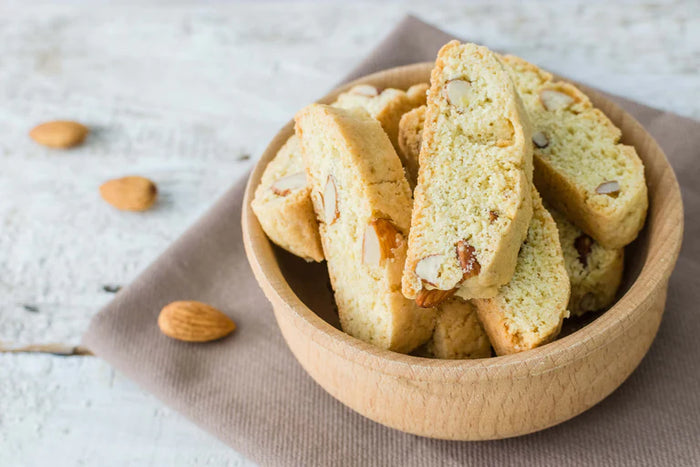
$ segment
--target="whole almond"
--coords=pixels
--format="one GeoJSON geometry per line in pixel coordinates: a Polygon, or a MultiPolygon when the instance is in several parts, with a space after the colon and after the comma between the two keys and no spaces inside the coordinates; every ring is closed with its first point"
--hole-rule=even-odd
{"type": "Polygon", "coordinates": [[[226,315],[214,307],[198,301],[176,301],[165,306],[161,311],[158,318],[158,324],[161,331],[166,335],[174,339],[190,342],[206,342],[222,338],[234,331],[236,327],[235,323],[226,315]]]}
{"type": "Polygon", "coordinates": [[[79,123],[71,121],[51,121],[39,125],[33,128],[29,134],[32,139],[38,143],[51,148],[64,149],[70,148],[78,145],[82,143],[89,132],[87,127],[79,123]]]}
{"type": "Polygon", "coordinates": [[[128,176],[121,178],[111,180],[100,186],[100,193],[103,199],[113,206],[120,210],[133,211],[144,211],[151,207],[157,198],[157,187],[152,181],[146,178],[138,176],[128,176]]]}

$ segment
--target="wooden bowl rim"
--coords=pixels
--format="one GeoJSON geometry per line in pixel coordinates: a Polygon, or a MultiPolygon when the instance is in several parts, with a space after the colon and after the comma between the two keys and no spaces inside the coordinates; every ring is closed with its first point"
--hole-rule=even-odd
{"type": "MultiPolygon", "coordinates": [[[[402,354],[379,348],[355,338],[332,326],[305,305],[296,295],[284,278],[277,262],[270,242],[264,234],[250,206],[254,193],[266,164],[293,132],[293,120],[287,123],[274,137],[250,174],[244,196],[242,214],[242,226],[245,250],[254,273],[271,302],[284,304],[285,312],[293,314],[307,337],[327,350],[375,371],[379,370],[386,374],[421,381],[451,381],[477,379],[494,379],[500,376],[514,379],[551,371],[584,357],[606,340],[613,339],[622,334],[624,329],[613,325],[622,321],[631,324],[642,315],[635,312],[651,293],[658,293],[660,282],[668,278],[679,254],[683,231],[683,208],[679,185],[665,153],[637,120],[598,92],[574,81],[566,80],[575,84],[594,101],[604,101],[642,131],[650,139],[652,150],[663,158],[663,171],[669,171],[672,180],[668,195],[672,197],[670,205],[675,212],[669,212],[667,216],[675,215],[680,221],[676,223],[666,243],[672,246],[662,253],[663,267],[652,270],[649,260],[654,247],[650,240],[647,256],[637,278],[624,295],[613,306],[592,322],[571,334],[538,348],[516,354],[479,359],[455,360],[433,359],[402,354]],[[253,229],[263,235],[252,235],[253,229]]],[[[364,76],[335,89],[316,102],[330,103],[341,93],[358,84],[373,84],[388,73],[424,73],[428,76],[434,62],[422,62],[391,68],[364,76]]]]}

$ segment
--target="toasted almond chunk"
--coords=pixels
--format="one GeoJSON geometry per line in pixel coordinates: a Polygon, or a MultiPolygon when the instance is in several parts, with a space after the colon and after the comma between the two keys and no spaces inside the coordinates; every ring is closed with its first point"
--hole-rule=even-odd
{"type": "Polygon", "coordinates": [[[547,136],[544,132],[540,131],[532,134],[532,140],[536,147],[539,148],[545,148],[549,145],[549,141],[547,136]]]}
{"type": "Polygon", "coordinates": [[[394,258],[394,251],[403,237],[390,220],[380,218],[371,221],[366,228],[363,239],[363,262],[368,265],[377,266],[382,264],[385,259],[394,258]]]}
{"type": "Polygon", "coordinates": [[[281,178],[275,181],[271,186],[271,190],[278,196],[286,196],[295,190],[303,188],[306,186],[306,176],[304,172],[299,172],[281,178]]]}
{"type": "Polygon", "coordinates": [[[457,79],[448,82],[445,87],[445,91],[448,102],[452,105],[459,107],[468,107],[469,103],[469,96],[471,92],[471,83],[465,80],[457,79]]]}
{"type": "Polygon", "coordinates": [[[586,234],[582,234],[574,240],[574,244],[575,248],[579,254],[578,259],[584,267],[587,267],[588,260],[588,256],[592,250],[593,242],[592,238],[586,234]]]}
{"type": "Polygon", "coordinates": [[[613,180],[611,181],[606,181],[600,184],[596,189],[596,193],[601,194],[605,194],[616,198],[620,191],[620,186],[619,181],[613,180]]]}
{"type": "Polygon", "coordinates": [[[425,308],[433,308],[452,296],[456,292],[457,288],[454,288],[450,290],[428,289],[423,288],[418,294],[415,300],[418,307],[425,308]]]}
{"type": "Polygon", "coordinates": [[[465,240],[460,240],[456,246],[456,250],[458,259],[463,272],[463,281],[479,274],[481,269],[480,263],[478,261],[476,255],[475,248],[467,243],[465,240]]]}
{"type": "Polygon", "coordinates": [[[333,175],[329,175],[325,186],[323,198],[324,203],[324,220],[329,225],[333,224],[339,216],[339,212],[337,202],[337,189],[333,175]]]}
{"type": "Polygon", "coordinates": [[[416,276],[426,283],[434,286],[438,280],[440,268],[444,259],[444,256],[440,254],[434,254],[423,258],[417,262],[415,269],[416,276]]]}
{"type": "Polygon", "coordinates": [[[550,89],[545,89],[540,91],[540,99],[546,110],[551,111],[562,109],[567,107],[575,102],[574,98],[562,92],[550,89]]]}

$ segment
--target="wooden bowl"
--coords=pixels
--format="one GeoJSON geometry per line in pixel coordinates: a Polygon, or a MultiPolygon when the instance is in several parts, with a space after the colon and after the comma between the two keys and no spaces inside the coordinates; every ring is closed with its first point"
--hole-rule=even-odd
{"type": "MultiPolygon", "coordinates": [[[[635,369],[647,351],[657,331],[663,313],[669,277],[679,254],[683,226],[682,203],[677,180],[662,150],[636,120],[595,91],[580,86],[622,131],[624,142],[635,146],[645,165],[650,205],[645,228],[638,239],[627,248],[626,273],[618,302],[604,313],[592,316],[585,322],[567,320],[568,333],[554,342],[533,350],[513,355],[474,360],[437,360],[404,355],[374,347],[339,331],[325,264],[309,264],[275,247],[268,241],[250,207],[250,202],[266,165],[293,132],[293,122],[289,122],[273,139],[250,176],[245,196],[242,217],[243,235],[247,256],[258,282],[273,306],[276,319],[288,346],[309,375],[335,398],[361,414],[381,424],[416,435],[453,440],[479,440],[505,438],[541,430],[576,416],[599,402],[617,388],[635,369]]],[[[318,102],[329,103],[341,92],[358,83],[403,89],[420,82],[428,82],[432,63],[423,63],[386,70],[367,76],[334,91],[318,102]]]]}

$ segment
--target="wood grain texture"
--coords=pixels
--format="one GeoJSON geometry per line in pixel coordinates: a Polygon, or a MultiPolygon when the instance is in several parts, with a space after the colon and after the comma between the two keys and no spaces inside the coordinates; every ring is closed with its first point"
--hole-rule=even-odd
{"type": "MultiPolygon", "coordinates": [[[[650,208],[645,230],[632,248],[631,255],[637,258],[640,268],[632,268],[631,287],[613,307],[587,326],[550,344],[524,353],[487,359],[454,361],[425,359],[382,350],[348,336],[319,317],[297,297],[282,273],[270,243],[260,228],[249,204],[264,167],[292,132],[291,122],[284,127],[273,140],[250,177],[242,217],[245,247],[251,266],[264,292],[273,305],[277,321],[290,348],[307,372],[332,395],[356,411],[382,424],[417,435],[456,440],[484,440],[522,435],[560,423],[588,409],[616,389],[633,371],[646,353],[657,331],[663,312],[668,281],[680,249],[683,227],[683,213],[679,187],[672,169],[658,145],[632,117],[591,89],[583,87],[593,102],[621,128],[624,142],[635,146],[645,165],[650,197],[650,208]]],[[[320,102],[328,102],[349,86],[360,82],[382,87],[404,88],[427,79],[433,64],[427,63],[392,69],[371,75],[338,90],[323,98],[320,102]]]]}

